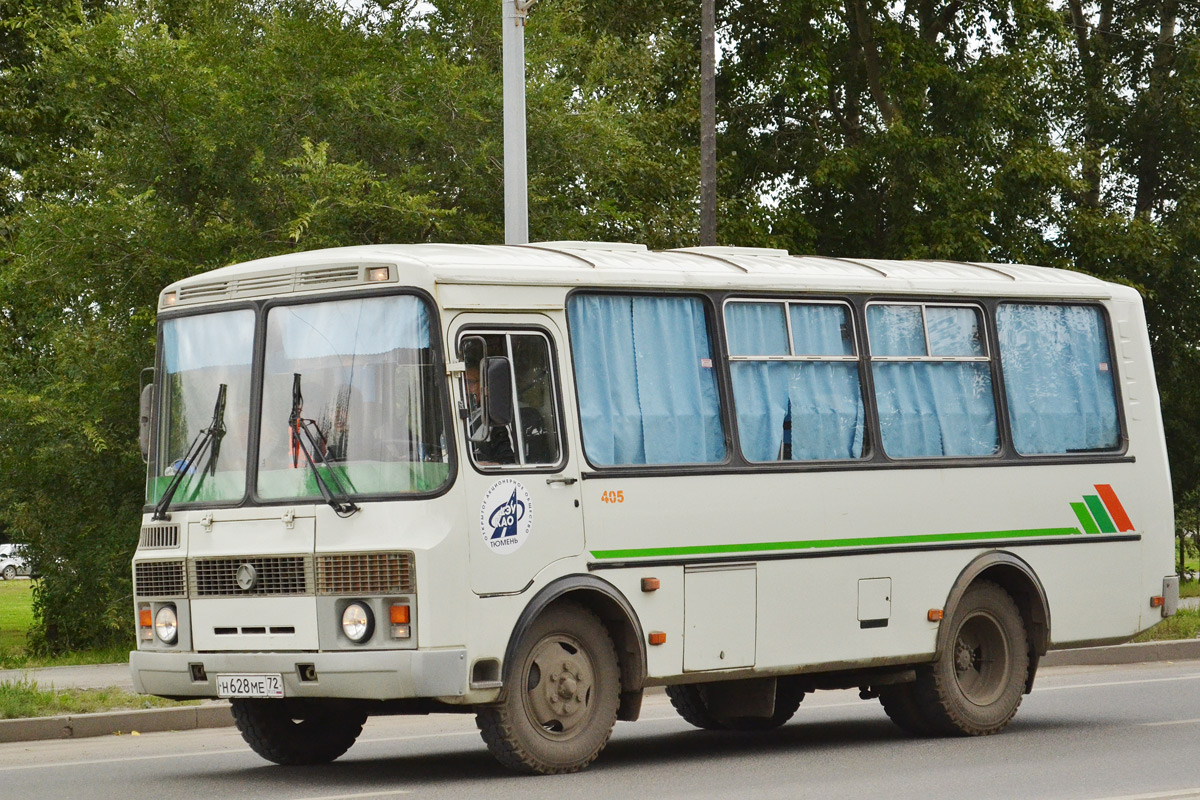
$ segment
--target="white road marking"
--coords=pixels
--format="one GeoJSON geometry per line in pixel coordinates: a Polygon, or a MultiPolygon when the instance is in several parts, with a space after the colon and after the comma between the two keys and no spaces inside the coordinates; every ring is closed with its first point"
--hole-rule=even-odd
{"type": "Polygon", "coordinates": [[[1187,724],[1195,724],[1200,723],[1200,718],[1196,718],[1192,719],[1176,720],[1144,723],[1140,723],[1144,726],[1152,727],[1155,726],[1163,726],[1187,724]]]}
{"type": "Polygon", "coordinates": [[[1174,682],[1188,680],[1200,679],[1200,674],[1163,678],[1142,679],[1123,681],[1100,682],[1064,685],[1060,686],[1045,686],[1035,687],[1035,692],[1106,687],[1165,682],[1174,682]]]}
{"type": "Polygon", "coordinates": [[[1095,800],[1188,800],[1196,798],[1200,798],[1200,788],[1190,788],[1160,792],[1131,795],[1113,796],[1102,798],[1098,798],[1095,800]]]}
{"type": "Polygon", "coordinates": [[[411,790],[398,789],[393,790],[332,795],[328,795],[319,797],[305,797],[295,798],[295,800],[356,800],[359,798],[365,798],[391,796],[411,793],[411,790]]]}

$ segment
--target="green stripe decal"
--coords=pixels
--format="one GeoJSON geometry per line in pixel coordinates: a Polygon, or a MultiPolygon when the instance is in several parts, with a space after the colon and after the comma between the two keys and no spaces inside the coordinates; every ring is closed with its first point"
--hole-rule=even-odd
{"type": "Polygon", "coordinates": [[[1070,505],[1080,522],[1086,534],[1096,534],[1100,532],[1088,509],[1087,505],[1082,502],[1072,502],[1070,505]]]}
{"type": "Polygon", "coordinates": [[[591,551],[593,557],[602,560],[655,557],[710,555],[791,550],[804,550],[951,542],[993,540],[1055,536],[1079,535],[1081,531],[1077,528],[1045,528],[1034,529],[961,533],[931,534],[795,541],[665,547],[591,551]]]}
{"type": "Polygon", "coordinates": [[[1088,495],[1083,498],[1096,520],[1102,533],[1117,533],[1116,528],[1103,504],[1097,495],[1088,495]]]}

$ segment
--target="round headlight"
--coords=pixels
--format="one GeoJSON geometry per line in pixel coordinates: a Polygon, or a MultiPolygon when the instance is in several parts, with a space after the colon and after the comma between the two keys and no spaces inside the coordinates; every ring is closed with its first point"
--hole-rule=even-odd
{"type": "Polygon", "coordinates": [[[160,608],[155,616],[155,629],[157,637],[165,644],[172,645],[176,643],[178,635],[178,624],[176,612],[173,606],[165,605],[160,608]]]}
{"type": "Polygon", "coordinates": [[[348,605],[342,613],[342,628],[344,633],[352,642],[360,643],[369,639],[373,631],[374,623],[373,616],[370,609],[365,603],[355,602],[348,605]]]}

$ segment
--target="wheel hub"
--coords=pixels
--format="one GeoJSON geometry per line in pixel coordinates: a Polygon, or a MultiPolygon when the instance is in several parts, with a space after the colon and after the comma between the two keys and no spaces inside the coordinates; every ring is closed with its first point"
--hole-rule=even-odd
{"type": "Polygon", "coordinates": [[[552,737],[569,736],[585,725],[590,716],[591,691],[595,678],[591,661],[577,643],[564,637],[552,637],[540,642],[531,654],[527,685],[528,711],[531,717],[544,732],[552,737]]]}

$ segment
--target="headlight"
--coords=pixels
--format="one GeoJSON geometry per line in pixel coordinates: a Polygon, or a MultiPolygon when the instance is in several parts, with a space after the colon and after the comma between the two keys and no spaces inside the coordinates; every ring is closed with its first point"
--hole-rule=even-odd
{"type": "Polygon", "coordinates": [[[178,624],[176,612],[174,606],[164,605],[158,611],[155,617],[155,629],[157,637],[165,644],[172,645],[176,643],[178,635],[178,624]]]}
{"type": "Polygon", "coordinates": [[[342,628],[344,633],[352,642],[360,643],[369,639],[373,631],[374,623],[372,612],[366,604],[359,602],[355,602],[348,605],[342,613],[342,628]]]}

